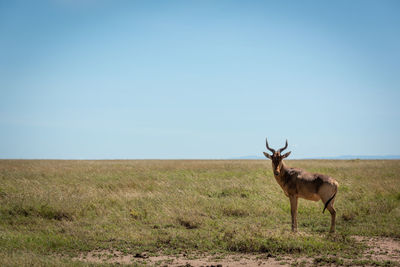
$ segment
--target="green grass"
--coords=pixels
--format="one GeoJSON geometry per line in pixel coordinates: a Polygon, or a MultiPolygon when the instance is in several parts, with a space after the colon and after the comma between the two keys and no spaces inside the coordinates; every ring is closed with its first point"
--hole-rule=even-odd
{"type": "Polygon", "coordinates": [[[323,203],[299,200],[299,234],[290,233],[290,203],[273,177],[269,161],[189,161],[100,161],[0,160],[0,263],[8,265],[46,265],[73,264],[71,258],[83,252],[99,249],[116,249],[128,253],[148,252],[153,253],[203,252],[216,253],[244,252],[248,253],[259,252],[274,255],[290,253],[309,255],[338,255],[355,258],[363,248],[352,239],[351,235],[400,237],[400,161],[335,161],[321,160],[287,161],[287,165],[330,175],[336,178],[340,185],[335,205],[337,212],[337,234],[328,235],[330,220],[329,213],[322,214],[323,203]]]}

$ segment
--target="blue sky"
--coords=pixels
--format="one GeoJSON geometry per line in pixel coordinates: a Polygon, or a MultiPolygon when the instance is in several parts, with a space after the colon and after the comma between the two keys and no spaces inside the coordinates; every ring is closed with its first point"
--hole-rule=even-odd
{"type": "Polygon", "coordinates": [[[112,159],[117,158],[228,158],[263,154],[266,136],[273,147],[282,146],[287,137],[293,158],[346,155],[379,155],[400,154],[400,1],[198,1],[86,1],[51,0],[47,1],[0,1],[0,158],[112,159]]]}

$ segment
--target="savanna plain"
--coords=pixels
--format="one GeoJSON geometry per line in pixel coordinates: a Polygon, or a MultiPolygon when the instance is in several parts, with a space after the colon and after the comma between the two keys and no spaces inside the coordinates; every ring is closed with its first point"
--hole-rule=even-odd
{"type": "Polygon", "coordinates": [[[298,210],[298,233],[290,232],[290,208],[289,201],[273,177],[270,160],[125,160],[108,161],[20,160],[0,160],[0,266],[97,266],[123,264],[130,264],[134,266],[197,265],[232,266],[244,259],[248,259],[247,265],[348,265],[371,266],[400,266],[400,164],[399,160],[289,160],[285,163],[290,167],[299,167],[311,172],[323,173],[334,177],[340,185],[335,204],[337,215],[336,233],[329,234],[330,216],[329,212],[322,213],[323,203],[300,199],[298,210]],[[392,244],[391,249],[384,249],[385,244],[392,244]]]}

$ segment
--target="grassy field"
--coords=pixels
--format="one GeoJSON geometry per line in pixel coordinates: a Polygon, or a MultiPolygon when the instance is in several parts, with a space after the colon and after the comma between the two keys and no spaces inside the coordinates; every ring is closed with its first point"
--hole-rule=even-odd
{"type": "Polygon", "coordinates": [[[0,160],[0,265],[86,265],[73,260],[77,255],[94,250],[117,250],[124,253],[174,254],[179,253],[264,253],[276,256],[290,254],[324,257],[338,255],[343,258],[356,258],[364,248],[351,236],[380,236],[400,238],[400,161],[359,161],[334,161],[324,160],[286,161],[287,165],[330,175],[336,178],[340,185],[335,205],[337,212],[337,234],[328,235],[330,218],[329,211],[322,215],[323,203],[299,200],[299,234],[290,233],[290,203],[274,179],[269,160],[204,161],[200,160],[164,161],[100,161],[0,160]]]}

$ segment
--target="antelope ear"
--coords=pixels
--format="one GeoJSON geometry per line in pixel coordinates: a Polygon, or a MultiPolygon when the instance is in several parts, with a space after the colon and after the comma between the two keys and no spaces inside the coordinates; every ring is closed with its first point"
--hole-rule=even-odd
{"type": "Polygon", "coordinates": [[[281,157],[283,158],[287,158],[291,153],[291,151],[290,151],[286,153],[281,157]]]}
{"type": "Polygon", "coordinates": [[[272,160],[271,155],[267,154],[269,153],[263,152],[264,155],[268,158],[272,160]]]}

